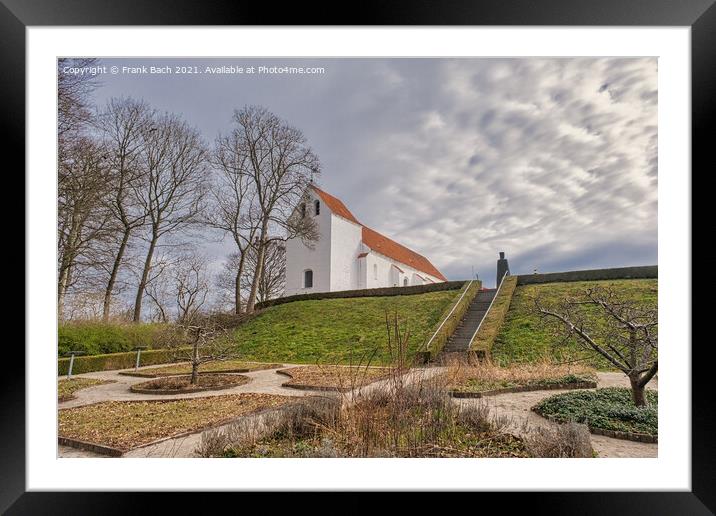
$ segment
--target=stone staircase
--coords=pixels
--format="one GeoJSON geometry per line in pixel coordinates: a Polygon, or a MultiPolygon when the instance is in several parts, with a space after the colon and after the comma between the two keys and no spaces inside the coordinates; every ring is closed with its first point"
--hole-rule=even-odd
{"type": "Polygon", "coordinates": [[[496,293],[496,289],[486,289],[479,292],[473,300],[457,328],[444,347],[442,353],[449,353],[464,352],[468,351],[470,341],[472,337],[486,313],[496,293]]]}

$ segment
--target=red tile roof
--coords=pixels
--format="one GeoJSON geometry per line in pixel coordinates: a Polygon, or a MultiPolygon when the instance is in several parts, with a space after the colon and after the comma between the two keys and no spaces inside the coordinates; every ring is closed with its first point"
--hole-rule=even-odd
{"type": "Polygon", "coordinates": [[[392,259],[447,282],[447,279],[427,258],[381,234],[361,224],[354,216],[341,200],[331,195],[312,185],[312,187],[333,213],[362,226],[362,242],[371,249],[392,259]]]}
{"type": "Polygon", "coordinates": [[[327,193],[312,185],[312,187],[320,197],[333,213],[357,224],[361,225],[359,221],[355,218],[348,208],[337,198],[327,193]]]}

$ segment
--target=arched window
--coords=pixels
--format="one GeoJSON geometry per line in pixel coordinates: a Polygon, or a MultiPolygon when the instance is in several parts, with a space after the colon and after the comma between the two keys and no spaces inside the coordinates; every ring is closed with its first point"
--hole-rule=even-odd
{"type": "Polygon", "coordinates": [[[311,270],[307,270],[305,271],[304,272],[304,288],[312,288],[313,286],[313,271],[311,270]]]}
{"type": "Polygon", "coordinates": [[[378,279],[378,269],[377,264],[374,264],[373,267],[373,273],[374,279],[378,279]]]}
{"type": "Polygon", "coordinates": [[[321,201],[317,200],[314,202],[315,214],[316,216],[320,215],[320,202],[321,201]]]}
{"type": "Polygon", "coordinates": [[[408,278],[406,278],[408,277],[404,278],[403,282],[403,286],[408,286],[408,278]]]}
{"type": "Polygon", "coordinates": [[[304,203],[302,204],[301,205],[301,214],[302,218],[305,218],[306,216],[306,204],[304,203]]]}

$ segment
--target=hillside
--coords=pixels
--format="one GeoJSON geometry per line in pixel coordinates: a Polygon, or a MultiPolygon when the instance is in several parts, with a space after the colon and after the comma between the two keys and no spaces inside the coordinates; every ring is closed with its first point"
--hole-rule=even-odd
{"type": "MultiPolygon", "coordinates": [[[[492,352],[492,359],[503,366],[511,363],[534,362],[543,357],[559,361],[578,360],[584,358],[585,354],[575,341],[559,346],[559,339],[542,326],[538,317],[534,312],[534,298],[539,295],[547,303],[561,299],[569,295],[578,294],[591,286],[598,285],[612,287],[627,299],[636,300],[656,306],[658,279],[634,279],[627,280],[551,283],[517,286],[506,319],[496,339],[492,352]]],[[[602,369],[611,368],[607,361],[599,357],[588,355],[589,359],[583,362],[602,369]]],[[[596,310],[595,319],[602,317],[596,310]]]]}
{"type": "Polygon", "coordinates": [[[332,299],[298,301],[268,308],[262,314],[238,328],[234,334],[241,358],[249,360],[294,363],[316,363],[327,364],[357,362],[361,356],[367,356],[377,350],[373,363],[385,363],[389,361],[386,333],[386,313],[398,315],[402,327],[410,331],[410,350],[414,351],[429,335],[444,313],[460,295],[460,290],[452,290],[403,296],[332,299]]]}

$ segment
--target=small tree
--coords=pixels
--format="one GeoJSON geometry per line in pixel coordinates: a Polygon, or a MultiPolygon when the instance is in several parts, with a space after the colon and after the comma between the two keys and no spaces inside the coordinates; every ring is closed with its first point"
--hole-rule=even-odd
{"type": "Polygon", "coordinates": [[[595,287],[585,290],[583,295],[566,299],[552,306],[544,306],[540,299],[536,299],[536,309],[544,321],[549,320],[556,322],[558,333],[562,334],[566,341],[576,337],[576,342],[589,351],[600,355],[625,374],[630,380],[633,400],[636,406],[644,406],[646,402],[644,390],[649,381],[654,377],[658,370],[658,338],[657,334],[658,322],[656,308],[620,298],[612,288],[595,287]]]}
{"type": "Polygon", "coordinates": [[[236,344],[230,341],[227,329],[211,316],[204,316],[178,325],[184,338],[174,344],[175,350],[174,356],[178,360],[189,361],[192,369],[190,383],[195,386],[198,382],[200,366],[208,362],[229,360],[236,357],[236,344]],[[186,348],[187,340],[190,347],[186,348]]]}

